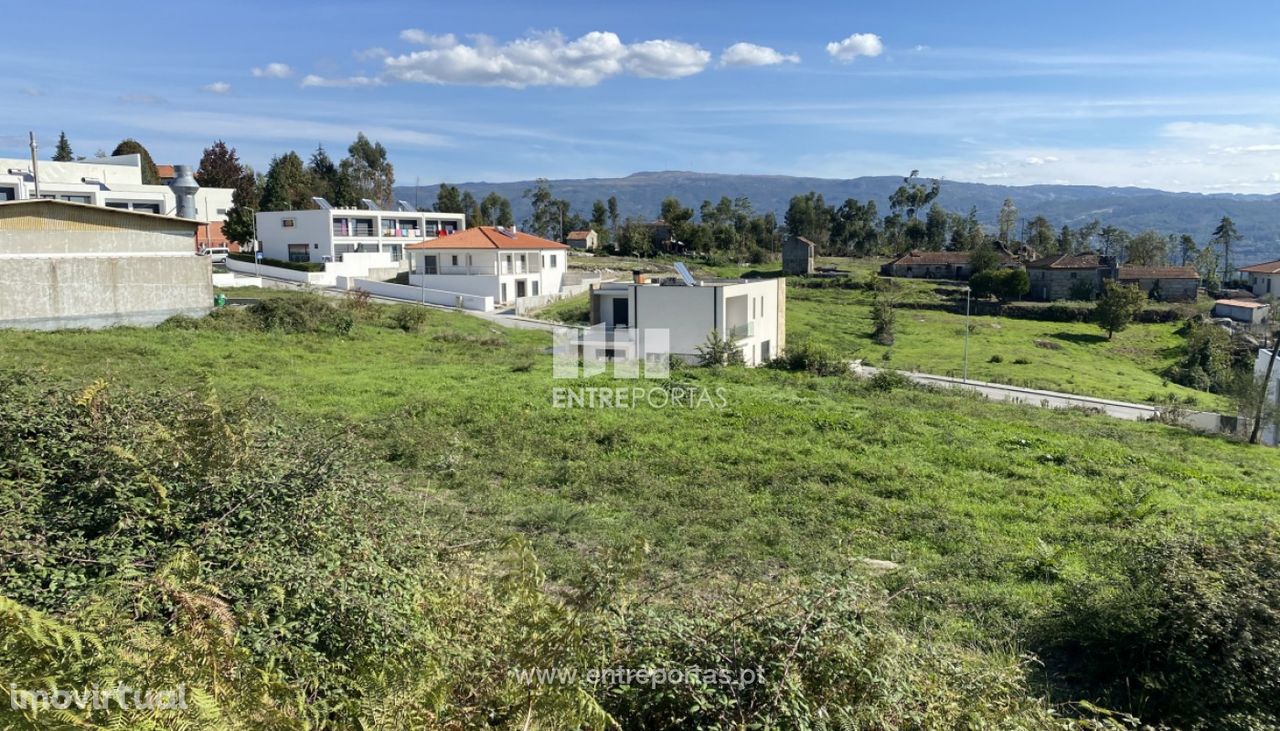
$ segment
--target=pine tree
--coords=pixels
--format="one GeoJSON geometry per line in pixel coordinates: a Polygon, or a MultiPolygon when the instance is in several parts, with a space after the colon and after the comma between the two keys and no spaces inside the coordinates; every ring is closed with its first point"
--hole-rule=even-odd
{"type": "Polygon", "coordinates": [[[1232,218],[1224,216],[1217,227],[1213,232],[1211,242],[1221,247],[1223,252],[1222,259],[1223,275],[1222,280],[1224,284],[1231,280],[1231,268],[1230,249],[1232,244],[1243,239],[1238,233],[1232,218]]]}
{"type": "Polygon", "coordinates": [[[272,160],[263,185],[261,207],[263,211],[301,210],[309,208],[313,184],[311,178],[298,154],[292,151],[272,160]]]}
{"type": "Polygon", "coordinates": [[[76,160],[64,130],[60,135],[52,160],[60,162],[70,162],[76,160]]]}

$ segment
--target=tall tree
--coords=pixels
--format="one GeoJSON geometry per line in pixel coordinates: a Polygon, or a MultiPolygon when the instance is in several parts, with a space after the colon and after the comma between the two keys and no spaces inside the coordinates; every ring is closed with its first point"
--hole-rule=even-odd
{"type": "Polygon", "coordinates": [[[999,239],[1001,243],[1007,247],[1012,243],[1012,238],[1018,219],[1018,210],[1011,199],[1006,198],[998,215],[998,223],[999,239]]]}
{"type": "Polygon", "coordinates": [[[925,237],[928,248],[932,250],[941,250],[945,245],[947,240],[948,218],[944,209],[935,201],[930,208],[926,216],[925,229],[925,237]]]}
{"type": "Polygon", "coordinates": [[[1025,239],[1027,244],[1039,254],[1043,254],[1056,248],[1057,244],[1055,233],[1049,221],[1043,216],[1037,216],[1028,223],[1028,230],[1025,239]]]}
{"type": "Polygon", "coordinates": [[[1127,263],[1136,266],[1163,266],[1167,261],[1167,255],[1168,239],[1158,231],[1147,230],[1132,238],[1129,242],[1127,249],[1127,263]]]}
{"type": "Polygon", "coordinates": [[[314,185],[314,195],[323,198],[336,208],[352,208],[359,205],[354,185],[350,179],[329,156],[322,144],[318,144],[309,161],[307,167],[314,185]]]}
{"type": "Polygon", "coordinates": [[[133,138],[127,138],[119,143],[110,155],[114,156],[136,154],[141,157],[141,175],[143,184],[154,185],[161,184],[157,168],[150,154],[142,144],[133,138]]]}
{"type": "Polygon", "coordinates": [[[434,211],[448,213],[465,213],[465,211],[460,189],[454,186],[442,182],[439,188],[436,201],[434,205],[434,211]]]}
{"type": "Polygon", "coordinates": [[[1128,246],[1130,236],[1128,232],[1118,227],[1108,225],[1102,228],[1099,236],[1102,242],[1102,254],[1109,256],[1124,257],[1126,251],[1128,246]]]}
{"type": "Polygon", "coordinates": [[[204,149],[194,177],[198,184],[203,187],[220,188],[235,188],[242,183],[244,168],[239,159],[236,150],[227,146],[224,141],[218,140],[209,147],[204,149]]]}
{"type": "Polygon", "coordinates": [[[919,170],[912,170],[910,174],[889,198],[891,212],[904,212],[908,221],[916,220],[917,212],[935,200],[940,193],[940,180],[936,179],[931,180],[928,186],[915,181],[919,170]]]}
{"type": "Polygon", "coordinates": [[[313,183],[301,159],[296,152],[291,151],[285,154],[272,159],[263,186],[262,193],[261,210],[268,211],[304,210],[311,207],[310,199],[313,189],[313,183]]]}
{"type": "Polygon", "coordinates": [[[683,206],[677,198],[669,196],[660,203],[660,218],[671,226],[672,236],[681,241],[687,238],[688,225],[694,215],[694,211],[690,208],[683,206]]]}
{"type": "Polygon", "coordinates": [[[509,227],[514,225],[511,205],[508,199],[495,192],[491,192],[480,201],[480,217],[491,225],[509,227]]]}
{"type": "Polygon", "coordinates": [[[1057,245],[1058,253],[1063,254],[1068,254],[1073,253],[1074,247],[1073,232],[1066,223],[1060,229],[1057,241],[1057,245]]]}
{"type": "Polygon", "coordinates": [[[608,213],[614,240],[617,241],[619,214],[618,202],[616,196],[610,196],[607,201],[608,213]]]}
{"type": "Polygon", "coordinates": [[[67,137],[65,131],[61,131],[55,151],[51,159],[60,162],[70,162],[75,160],[75,157],[67,137]]]}
{"type": "Polygon", "coordinates": [[[1226,283],[1232,279],[1231,274],[1232,269],[1230,255],[1230,249],[1232,244],[1242,239],[1238,232],[1232,219],[1224,215],[1212,235],[1211,243],[1222,248],[1222,262],[1223,272],[1222,281],[1226,283]]]}
{"type": "Polygon", "coordinates": [[[604,201],[598,199],[593,202],[591,220],[591,228],[596,232],[601,247],[606,247],[610,245],[611,241],[610,232],[608,226],[608,211],[607,206],[604,201]]]}
{"type": "Polygon", "coordinates": [[[1180,261],[1181,266],[1187,266],[1193,262],[1198,251],[1198,247],[1193,237],[1187,234],[1182,234],[1179,239],[1180,261]]]}
{"type": "Polygon", "coordinates": [[[340,165],[340,170],[351,182],[355,198],[360,199],[366,198],[390,209],[394,202],[394,167],[388,159],[387,151],[380,143],[372,142],[361,132],[347,150],[349,154],[340,165]]]}
{"type": "Polygon", "coordinates": [[[833,210],[826,205],[822,195],[811,190],[808,194],[794,196],[790,201],[788,209],[784,218],[788,234],[792,236],[803,237],[824,248],[829,244],[833,210]]]}
{"type": "Polygon", "coordinates": [[[559,218],[564,211],[554,197],[548,180],[540,177],[535,183],[535,187],[524,190],[523,197],[529,199],[531,207],[531,215],[524,223],[525,229],[537,236],[548,239],[554,239],[561,227],[559,218]]]}
{"type": "Polygon", "coordinates": [[[261,185],[256,174],[249,166],[245,165],[242,169],[242,175],[235,185],[232,198],[232,206],[227,213],[227,220],[223,226],[223,233],[231,241],[243,245],[253,240],[256,230],[254,222],[255,213],[260,210],[261,200],[261,185]]]}

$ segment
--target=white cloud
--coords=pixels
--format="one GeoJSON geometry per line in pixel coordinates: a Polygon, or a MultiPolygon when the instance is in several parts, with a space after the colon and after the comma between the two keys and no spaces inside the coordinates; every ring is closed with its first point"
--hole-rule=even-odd
{"type": "Polygon", "coordinates": [[[724,67],[757,66],[775,65],[785,63],[797,63],[801,60],[797,54],[789,54],[785,55],[772,48],[744,42],[740,42],[732,45],[723,51],[720,57],[719,66],[724,67]]]}
{"type": "Polygon", "coordinates": [[[456,37],[451,33],[438,35],[430,34],[420,29],[404,29],[399,35],[400,40],[410,43],[436,48],[450,47],[456,44],[456,37]]]}
{"type": "Polygon", "coordinates": [[[265,67],[255,67],[251,69],[251,73],[254,77],[267,78],[287,78],[293,74],[292,68],[287,64],[276,62],[267,64],[265,67]]]}
{"type": "Polygon", "coordinates": [[[340,78],[327,78],[312,74],[302,78],[301,87],[357,87],[380,86],[384,83],[380,79],[364,76],[359,76],[340,78]]]}
{"type": "Polygon", "coordinates": [[[226,94],[231,90],[231,86],[229,83],[221,81],[217,81],[201,87],[203,91],[215,94],[226,94]]]}
{"type": "Polygon", "coordinates": [[[389,51],[382,47],[372,47],[357,51],[352,54],[358,60],[382,59],[390,55],[389,51]]]}
{"type": "Polygon", "coordinates": [[[883,42],[878,35],[871,33],[855,33],[840,41],[831,42],[826,45],[827,52],[834,60],[844,63],[850,62],[859,56],[875,57],[880,55],[884,49],[883,42]]]}
{"type": "Polygon", "coordinates": [[[427,49],[386,58],[383,79],[438,84],[462,84],[519,88],[530,86],[593,86],[607,78],[627,73],[643,77],[668,79],[683,77],[702,72],[710,61],[711,54],[695,45],[673,40],[652,40],[627,44],[612,32],[590,32],[570,42],[556,31],[530,35],[501,45],[487,36],[470,37],[471,44],[458,42],[454,35],[432,36],[413,29],[401,32],[402,39],[427,45],[427,49]]]}

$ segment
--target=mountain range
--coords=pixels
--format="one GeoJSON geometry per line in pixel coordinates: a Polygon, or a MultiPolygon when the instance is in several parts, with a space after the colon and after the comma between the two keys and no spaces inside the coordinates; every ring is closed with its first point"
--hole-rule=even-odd
{"type": "MultiPolygon", "coordinates": [[[[1266,195],[1178,193],[1146,188],[1073,185],[1008,186],[943,180],[938,202],[946,209],[964,214],[976,207],[980,222],[991,228],[1005,199],[1013,200],[1023,221],[1043,214],[1057,229],[1064,224],[1077,227],[1096,219],[1134,233],[1152,228],[1166,234],[1190,234],[1203,246],[1222,217],[1231,216],[1244,240],[1233,249],[1232,260],[1244,264],[1280,257],[1280,194],[1266,195]]],[[[773,211],[781,220],[791,197],[813,191],[822,194],[828,205],[838,205],[846,199],[875,200],[882,214],[888,213],[888,197],[903,181],[897,176],[870,176],[847,179],[663,171],[635,173],[621,178],[562,179],[549,181],[554,196],[569,201],[572,211],[589,218],[593,201],[617,197],[621,217],[656,218],[662,200],[671,195],[696,211],[703,200],[717,201],[721,196],[748,197],[758,213],[773,211]]],[[[537,181],[451,183],[479,199],[493,191],[510,199],[517,222],[523,222],[531,210],[524,195],[537,181]]],[[[438,186],[396,187],[396,197],[429,208],[434,202],[438,186]]]]}

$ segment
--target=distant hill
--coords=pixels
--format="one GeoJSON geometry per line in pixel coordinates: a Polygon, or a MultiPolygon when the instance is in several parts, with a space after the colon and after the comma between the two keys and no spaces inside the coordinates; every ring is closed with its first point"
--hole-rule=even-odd
{"type": "MultiPolygon", "coordinates": [[[[1095,219],[1136,232],[1147,229],[1176,234],[1190,233],[1203,245],[1222,216],[1230,216],[1245,239],[1232,257],[1242,263],[1280,257],[1280,195],[1260,195],[1176,193],[1152,189],[1067,185],[1007,186],[945,181],[938,202],[947,209],[963,213],[976,206],[980,220],[991,227],[1005,198],[1012,198],[1024,220],[1043,214],[1058,228],[1064,223],[1076,227],[1095,219]]],[[[733,175],[671,171],[637,173],[621,178],[550,180],[553,194],[570,202],[574,211],[588,217],[594,200],[616,196],[622,216],[656,217],[662,198],[674,196],[696,210],[703,200],[717,201],[721,196],[748,196],[758,212],[773,211],[781,218],[792,196],[810,191],[821,193],[829,204],[837,205],[847,198],[875,199],[883,214],[888,212],[888,197],[901,182],[901,177],[885,176],[833,179],[764,175],[733,175]]],[[[529,204],[521,195],[535,184],[532,180],[501,183],[471,182],[454,184],[479,198],[494,190],[510,199],[518,222],[529,215],[529,204]]],[[[425,208],[434,202],[437,186],[422,186],[415,196],[425,208]]],[[[396,187],[397,198],[413,201],[416,193],[412,187],[396,187]]]]}

